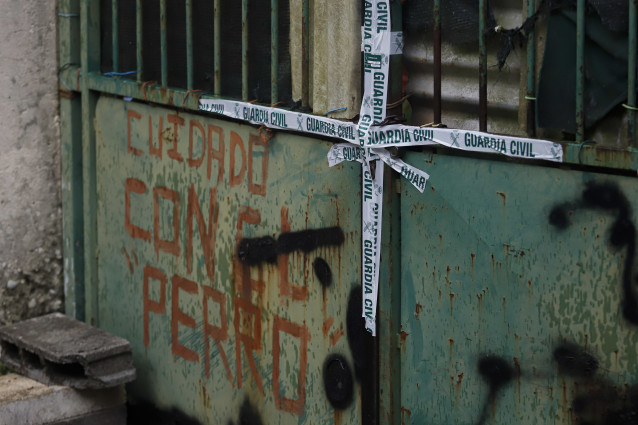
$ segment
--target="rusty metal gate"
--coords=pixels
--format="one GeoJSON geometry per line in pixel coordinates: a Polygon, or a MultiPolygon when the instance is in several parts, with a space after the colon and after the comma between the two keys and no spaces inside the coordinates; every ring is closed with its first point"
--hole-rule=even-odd
{"type": "MultiPolygon", "coordinates": [[[[563,164],[535,160],[531,150],[506,160],[500,153],[515,150],[515,140],[495,153],[463,152],[451,145],[435,144],[432,129],[416,130],[428,144],[391,149],[392,161],[400,160],[430,174],[423,194],[402,174],[387,171],[384,180],[377,338],[365,333],[362,317],[362,167],[346,161],[330,169],[326,158],[338,137],[329,126],[308,134],[281,115],[281,131],[210,113],[197,100],[225,97],[273,105],[298,93],[300,102],[281,109],[305,112],[311,103],[310,24],[316,25],[316,8],[329,6],[328,1],[210,2],[60,0],[60,103],[62,136],[66,313],[130,340],[139,379],[127,388],[132,407],[148,402],[163,413],[203,423],[468,424],[593,424],[634,423],[638,408],[635,385],[638,375],[635,332],[638,321],[636,246],[637,201],[635,136],[636,96],[626,100],[628,134],[620,147],[585,140],[585,117],[576,117],[574,141],[554,140],[563,154],[563,164]],[[299,27],[299,52],[287,56],[279,46],[299,27]],[[252,36],[264,33],[268,50],[251,57],[252,36]],[[209,41],[194,36],[194,27],[208,19],[209,41]],[[281,78],[281,68],[299,68],[300,90],[288,74],[281,78]],[[282,22],[296,12],[300,22],[282,22]],[[226,29],[235,39],[222,43],[226,29]],[[213,55],[198,55],[203,48],[213,49],[213,55]],[[179,17],[183,29],[171,29],[179,17]],[[255,9],[264,20],[254,21],[255,9]]],[[[406,39],[407,86],[413,89],[412,124],[432,115],[436,132],[442,120],[441,23],[434,20],[434,49],[420,59],[421,40],[406,39]],[[420,86],[422,72],[434,81],[432,93],[420,86]]],[[[533,54],[526,66],[519,103],[527,106],[518,131],[534,137],[535,65],[533,54]]],[[[401,90],[401,55],[391,58],[391,73],[389,111],[411,113],[401,90]]],[[[500,118],[487,121],[507,108],[487,102],[487,91],[480,90],[478,131],[502,131],[500,118]]],[[[486,48],[487,1],[479,1],[480,87],[487,88],[486,48]]],[[[477,151],[487,133],[452,133],[452,140],[477,151]]],[[[454,68],[464,49],[446,45],[442,67],[454,68]]],[[[401,7],[416,3],[392,1],[392,30],[401,30],[401,7]]],[[[629,46],[636,50],[636,0],[632,0],[629,46]]],[[[463,105],[447,117],[451,122],[466,123],[463,105]]],[[[435,18],[446,2],[427,2],[435,18]]],[[[542,2],[527,1],[524,6],[529,17],[542,2]]],[[[354,136],[355,124],[343,121],[343,134],[354,136]]],[[[585,101],[579,92],[575,107],[581,113],[585,101]]],[[[442,96],[452,109],[463,103],[442,96]]],[[[629,78],[629,92],[635,91],[635,79],[629,78]]],[[[533,32],[527,48],[535,52],[533,32]]],[[[578,17],[586,8],[578,1],[578,17]]]]}

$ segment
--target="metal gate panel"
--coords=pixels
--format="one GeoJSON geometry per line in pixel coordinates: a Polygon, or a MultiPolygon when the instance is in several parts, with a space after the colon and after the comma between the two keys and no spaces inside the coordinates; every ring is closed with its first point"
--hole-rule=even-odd
{"type": "Polygon", "coordinates": [[[135,399],[147,401],[166,409],[177,409],[205,423],[239,423],[247,418],[259,416],[263,423],[360,423],[361,404],[346,327],[349,296],[360,277],[360,208],[360,164],[342,164],[330,170],[326,158],[330,143],[282,133],[272,134],[254,127],[103,96],[96,106],[97,181],[98,326],[131,340],[139,379],[128,390],[135,399]],[[349,385],[353,387],[353,399],[348,399],[349,385]],[[335,364],[340,374],[334,376],[335,364]]]}
{"type": "Polygon", "coordinates": [[[402,185],[401,204],[401,409],[402,423],[475,424],[536,423],[540,424],[615,423],[637,409],[633,386],[638,378],[637,342],[636,276],[634,264],[637,187],[633,178],[579,171],[426,153],[408,153],[406,161],[429,172],[431,176],[423,195],[407,184],[402,185]]]}

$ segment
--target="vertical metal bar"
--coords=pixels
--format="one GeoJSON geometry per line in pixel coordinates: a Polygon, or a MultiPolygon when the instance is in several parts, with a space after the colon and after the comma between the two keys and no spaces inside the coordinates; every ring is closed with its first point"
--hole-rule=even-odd
{"type": "Polygon", "coordinates": [[[485,37],[487,16],[487,0],[479,0],[479,131],[487,131],[487,50],[485,37]]]}
{"type": "Polygon", "coordinates": [[[302,74],[302,106],[306,107],[309,105],[310,91],[309,53],[310,45],[309,40],[310,36],[309,35],[310,28],[309,21],[309,0],[302,0],[302,74]]]}
{"type": "Polygon", "coordinates": [[[161,84],[163,88],[167,86],[167,20],[166,8],[167,8],[166,0],[160,0],[160,39],[161,61],[161,84]]]}
{"type": "Polygon", "coordinates": [[[118,5],[118,0],[111,0],[112,4],[112,54],[113,72],[119,72],[119,40],[118,5]]]}
{"type": "MultiPolygon", "coordinates": [[[[526,50],[527,48],[526,63],[527,80],[526,97],[526,129],[528,137],[536,137],[535,118],[535,25],[533,25],[528,33],[526,50]]],[[[535,0],[527,0],[527,18],[531,17],[535,12],[535,0]]]]}
{"type": "Polygon", "coordinates": [[[186,44],[187,78],[187,89],[192,91],[193,87],[193,40],[192,17],[192,0],[185,0],[186,14],[186,44]]]}
{"type": "Polygon", "coordinates": [[[81,7],[81,80],[82,142],[82,162],[83,172],[84,204],[85,280],[85,320],[92,325],[97,326],[99,302],[98,295],[97,262],[97,195],[96,172],[96,152],[95,133],[93,121],[98,96],[89,90],[89,72],[100,70],[100,35],[98,2],[90,0],[82,0],[81,7]]]}
{"type": "Polygon", "coordinates": [[[437,124],[441,123],[441,45],[442,41],[441,36],[441,29],[440,8],[441,0],[433,0],[434,31],[433,37],[434,37],[434,51],[433,86],[433,121],[437,124]]]}
{"type": "Polygon", "coordinates": [[[248,0],[242,0],[242,69],[242,101],[248,101],[248,33],[248,0]]]}
{"type": "Polygon", "coordinates": [[[637,60],[638,40],[638,0],[630,0],[629,9],[629,33],[628,44],[629,48],[628,57],[628,106],[635,109],[628,109],[628,138],[630,142],[634,147],[638,147],[638,132],[636,129],[636,124],[637,112],[635,108],[637,107],[636,94],[637,87],[636,84],[637,60]]]}
{"type": "MultiPolygon", "coordinates": [[[[395,103],[403,97],[403,83],[402,79],[403,75],[403,55],[399,54],[391,54],[390,59],[387,103],[395,103]]],[[[402,7],[401,2],[394,1],[390,3],[391,11],[390,15],[391,19],[391,28],[392,32],[398,32],[402,31],[402,7]]],[[[402,115],[403,111],[403,102],[399,102],[393,108],[388,108],[386,116],[393,115],[402,115]]],[[[392,47],[393,52],[395,47],[392,47]]]]}
{"type": "Polygon", "coordinates": [[[278,41],[279,33],[278,28],[279,24],[278,19],[279,7],[278,0],[271,0],[271,103],[274,104],[278,102],[278,71],[279,63],[278,59],[279,49],[278,41]]]}
{"type": "MultiPolygon", "coordinates": [[[[400,186],[402,177],[392,172],[384,172],[384,187],[389,189],[383,191],[383,216],[384,230],[382,234],[381,255],[385,260],[381,263],[379,283],[377,355],[378,363],[373,367],[377,371],[377,411],[378,425],[386,425],[401,424],[401,399],[401,354],[398,335],[401,331],[401,247],[399,241],[400,236],[401,204],[400,186]]],[[[390,56],[389,93],[388,101],[402,98],[403,74],[402,54],[390,56]]],[[[403,27],[402,3],[394,0],[391,4],[391,31],[401,31],[403,27]]],[[[388,114],[402,115],[402,103],[395,108],[388,110],[388,114]]]]}
{"type": "MultiPolygon", "coordinates": [[[[64,97],[60,96],[61,176],[62,181],[61,190],[63,214],[63,229],[64,281],[68,282],[65,286],[65,311],[67,315],[83,321],[85,317],[84,272],[84,230],[82,164],[82,112],[81,99],[76,96],[64,97]]],[[[69,63],[80,63],[80,21],[78,18],[70,19],[62,16],[59,20],[59,63],[63,65],[69,63]]],[[[76,14],[80,8],[79,0],[59,0],[59,12],[67,14],[76,14]]]]}
{"type": "Polygon", "coordinates": [[[585,9],[586,7],[585,0],[577,0],[577,25],[576,54],[576,142],[581,143],[584,141],[584,131],[585,115],[584,104],[585,82],[585,66],[584,62],[585,56],[585,9]]]}
{"type": "Polygon", "coordinates": [[[143,38],[142,7],[142,0],[136,0],[136,69],[137,83],[142,83],[143,79],[143,38]]]}
{"type": "Polygon", "coordinates": [[[221,0],[214,0],[214,96],[220,96],[221,92],[221,77],[220,79],[221,65],[221,10],[220,6],[221,0]]]}

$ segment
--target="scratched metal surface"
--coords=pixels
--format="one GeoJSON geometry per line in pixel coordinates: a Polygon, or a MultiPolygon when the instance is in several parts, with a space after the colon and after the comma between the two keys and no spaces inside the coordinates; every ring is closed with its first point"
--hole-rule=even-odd
{"type": "Polygon", "coordinates": [[[143,104],[102,97],[98,102],[96,116],[97,143],[99,326],[131,341],[139,378],[128,390],[133,399],[149,401],[166,410],[175,409],[203,423],[279,423],[283,424],[360,423],[360,387],[354,383],[352,400],[347,399],[348,377],[355,382],[353,359],[346,332],[349,295],[360,277],[360,164],[345,164],[329,169],[326,158],[330,143],[279,132],[265,144],[256,128],[143,104]],[[339,354],[336,366],[341,375],[326,383],[322,369],[339,354]],[[241,261],[236,247],[244,240],[243,248],[241,261]],[[314,272],[317,257],[324,260],[314,272]],[[210,145],[202,144],[202,133],[210,145]],[[334,278],[328,286],[329,270],[334,278]],[[314,233],[298,233],[305,230],[318,230],[314,233]],[[213,215],[209,216],[212,195],[213,215]],[[220,135],[225,145],[220,149],[220,135]]]}
{"type": "Polygon", "coordinates": [[[424,153],[408,153],[406,161],[428,171],[431,177],[424,195],[403,182],[401,200],[401,420],[407,424],[599,424],[628,423],[638,412],[633,386],[638,382],[636,284],[634,261],[638,185],[633,178],[424,153]]]}

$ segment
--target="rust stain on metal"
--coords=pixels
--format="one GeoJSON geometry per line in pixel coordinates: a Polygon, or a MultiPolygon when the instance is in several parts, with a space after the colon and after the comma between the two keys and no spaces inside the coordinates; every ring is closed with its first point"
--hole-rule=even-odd
{"type": "MultiPolygon", "coordinates": [[[[464,373],[461,373],[457,375],[457,380],[455,384],[455,396],[456,404],[458,405],[463,377],[464,377],[464,373]]],[[[452,375],[452,381],[454,384],[454,378],[452,375]]]]}
{"type": "Polygon", "coordinates": [[[324,338],[327,337],[334,322],[334,318],[332,317],[330,317],[324,321],[322,328],[324,338]]]}
{"type": "Polygon", "coordinates": [[[132,262],[126,249],[124,248],[122,248],[122,250],[125,256],[127,264],[130,274],[133,274],[134,271],[132,262]]]}
{"type": "Polygon", "coordinates": [[[411,410],[406,408],[403,406],[401,406],[401,421],[402,425],[405,425],[406,421],[408,423],[410,422],[411,410]]]}
{"type": "Polygon", "coordinates": [[[452,320],[453,318],[453,303],[455,294],[454,293],[450,293],[449,295],[450,299],[450,314],[452,320]]]}
{"type": "Polygon", "coordinates": [[[449,358],[450,366],[452,365],[453,361],[453,353],[454,339],[450,338],[449,341],[449,358]]]}
{"type": "MultiPolygon", "coordinates": [[[[515,355],[513,358],[515,369],[516,378],[517,390],[518,401],[520,404],[521,398],[521,390],[520,385],[521,369],[520,364],[518,359],[515,355]]],[[[516,336],[515,334],[516,338],[518,338],[517,334],[516,336]]]]}
{"type": "Polygon", "coordinates": [[[342,325],[337,330],[330,335],[330,347],[332,347],[336,345],[339,340],[345,333],[345,332],[342,325]]]}
{"type": "Polygon", "coordinates": [[[421,310],[422,310],[422,305],[418,303],[417,302],[415,310],[415,314],[416,318],[419,318],[421,310]]]}
{"type": "Polygon", "coordinates": [[[471,264],[472,282],[476,281],[475,280],[474,267],[474,262],[476,255],[475,253],[471,253],[471,264]]]}

